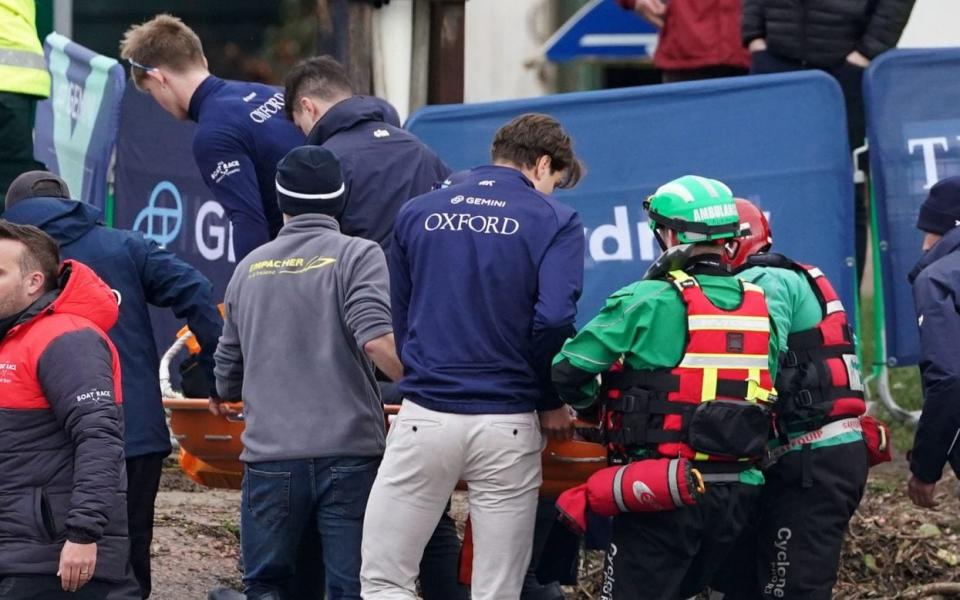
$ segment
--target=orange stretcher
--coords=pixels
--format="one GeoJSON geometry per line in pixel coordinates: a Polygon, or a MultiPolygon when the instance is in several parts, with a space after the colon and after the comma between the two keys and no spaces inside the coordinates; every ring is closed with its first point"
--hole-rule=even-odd
{"type": "MultiPolygon", "coordinates": [[[[170,426],[174,439],[178,442],[181,468],[189,478],[200,485],[213,488],[240,489],[242,474],[242,465],[239,458],[242,448],[241,435],[243,431],[242,404],[233,405],[236,413],[225,416],[217,416],[209,412],[207,399],[179,398],[170,397],[163,401],[170,414],[170,426]]],[[[592,474],[607,465],[606,448],[600,444],[575,439],[567,442],[549,441],[542,453],[543,469],[543,483],[540,495],[555,497],[565,490],[582,483],[592,474]]],[[[389,426],[390,417],[399,410],[399,406],[389,405],[384,407],[385,417],[389,426]]],[[[589,423],[578,422],[578,427],[592,427],[589,423]]]]}
{"type": "MultiPolygon", "coordinates": [[[[169,423],[173,438],[178,442],[181,469],[191,480],[205,487],[229,489],[241,489],[242,466],[239,456],[242,450],[241,436],[244,426],[241,404],[231,405],[235,411],[227,416],[209,413],[207,399],[184,398],[170,386],[169,367],[174,357],[184,348],[191,354],[199,353],[200,347],[185,326],[178,332],[176,341],[162,357],[160,368],[160,380],[164,406],[169,412],[169,423]]],[[[602,444],[575,439],[567,442],[548,441],[542,453],[543,473],[542,496],[555,497],[564,491],[582,483],[596,471],[607,466],[607,451],[602,444]]],[[[387,428],[400,407],[395,405],[384,405],[387,428]]],[[[578,421],[577,427],[587,429],[595,428],[594,424],[578,421]]]]}

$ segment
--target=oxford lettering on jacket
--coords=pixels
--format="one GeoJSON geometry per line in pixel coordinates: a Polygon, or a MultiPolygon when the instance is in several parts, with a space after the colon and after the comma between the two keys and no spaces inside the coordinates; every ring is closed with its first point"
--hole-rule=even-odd
{"type": "Polygon", "coordinates": [[[520,223],[515,219],[508,217],[504,217],[480,215],[475,215],[468,213],[451,213],[442,212],[429,214],[424,221],[424,230],[429,231],[445,230],[454,231],[470,231],[483,234],[514,235],[520,230],[520,223]]]}
{"type": "Polygon", "coordinates": [[[274,115],[283,111],[284,107],[284,98],[282,92],[277,92],[260,106],[249,113],[251,119],[257,123],[262,123],[269,119],[274,115]]]}

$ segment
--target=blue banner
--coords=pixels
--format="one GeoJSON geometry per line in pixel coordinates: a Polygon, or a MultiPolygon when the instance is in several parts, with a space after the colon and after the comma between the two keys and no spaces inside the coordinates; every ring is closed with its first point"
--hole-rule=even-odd
{"type": "Polygon", "coordinates": [[[906,277],[921,255],[922,234],[916,227],[918,211],[930,188],[938,179],[960,174],[960,81],[956,76],[960,69],[960,49],[894,50],[881,55],[866,72],[864,89],[867,114],[872,178],[878,215],[878,237],[883,281],[888,362],[891,366],[918,364],[920,350],[912,293],[906,277]]]}
{"type": "Polygon", "coordinates": [[[802,72],[559,95],[500,103],[428,107],[413,116],[406,126],[430,146],[454,169],[462,169],[489,162],[490,143],[497,128],[525,111],[546,113],[558,118],[574,139],[576,153],[586,163],[588,174],[576,189],[558,192],[556,197],[578,209],[585,223],[587,240],[585,288],[578,319],[581,323],[594,315],[611,292],[639,278],[660,253],[642,209],[642,200],[664,182],[689,173],[716,178],[728,183],[736,195],[753,200],[770,215],[776,250],[824,269],[848,308],[854,302],[854,256],[852,167],[846,139],[845,116],[841,91],[834,80],[821,72],[802,72]]]}
{"type": "Polygon", "coordinates": [[[97,54],[56,33],[51,33],[45,40],[44,49],[52,81],[51,97],[38,104],[35,129],[35,158],[46,165],[49,170],[57,173],[67,182],[73,197],[103,208],[108,194],[108,176],[119,127],[120,104],[125,86],[125,72],[115,59],[97,54]]]}
{"type": "MultiPolygon", "coordinates": [[[[121,125],[116,164],[116,227],[138,230],[196,267],[213,282],[217,301],[221,300],[236,263],[232,247],[230,223],[223,208],[205,185],[194,159],[192,147],[195,124],[189,121],[178,121],[166,112],[148,95],[138,91],[131,84],[124,95],[120,119],[121,125]]],[[[174,334],[182,324],[176,321],[169,310],[153,310],[154,329],[158,346],[164,349],[172,343],[174,334]]]]}

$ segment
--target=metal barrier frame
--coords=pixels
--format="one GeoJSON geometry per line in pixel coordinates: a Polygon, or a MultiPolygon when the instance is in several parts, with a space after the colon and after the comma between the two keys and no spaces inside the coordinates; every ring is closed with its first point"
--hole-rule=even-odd
{"type": "MultiPolygon", "coordinates": [[[[884,286],[880,253],[886,251],[886,243],[880,241],[877,234],[879,217],[875,196],[875,190],[872,179],[865,176],[864,172],[857,170],[855,176],[855,181],[864,183],[869,187],[870,203],[870,224],[873,276],[873,297],[874,303],[873,320],[874,342],[874,358],[869,375],[864,379],[865,389],[873,400],[869,384],[873,381],[876,385],[876,395],[882,405],[894,419],[911,426],[917,426],[921,410],[910,411],[902,407],[893,395],[889,379],[890,369],[893,365],[887,354],[884,294],[884,286]]],[[[855,166],[858,155],[867,151],[866,145],[854,151],[855,166]]],[[[859,324],[859,301],[857,307],[859,324]]]]}

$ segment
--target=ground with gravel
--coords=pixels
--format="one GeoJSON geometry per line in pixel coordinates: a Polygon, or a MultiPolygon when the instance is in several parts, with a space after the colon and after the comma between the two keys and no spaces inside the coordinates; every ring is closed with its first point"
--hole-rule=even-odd
{"type": "MultiPolygon", "coordinates": [[[[874,470],[859,512],[853,521],[844,551],[840,580],[834,597],[849,600],[884,598],[944,598],[960,596],[960,516],[953,482],[940,486],[941,509],[934,511],[919,510],[910,504],[903,491],[906,473],[903,461],[874,470]]],[[[221,586],[239,589],[238,548],[239,492],[203,489],[191,483],[173,466],[166,471],[158,501],[153,555],[155,600],[203,600],[209,590],[221,586]]],[[[568,588],[570,600],[596,599],[602,555],[591,552],[584,557],[581,568],[582,577],[579,589],[568,588]]],[[[454,512],[461,520],[465,514],[465,499],[461,496],[455,500],[454,512]]]]}

